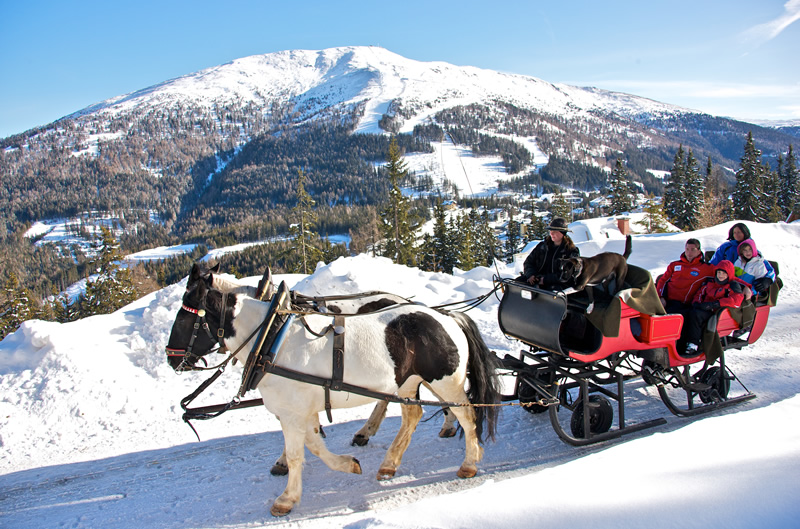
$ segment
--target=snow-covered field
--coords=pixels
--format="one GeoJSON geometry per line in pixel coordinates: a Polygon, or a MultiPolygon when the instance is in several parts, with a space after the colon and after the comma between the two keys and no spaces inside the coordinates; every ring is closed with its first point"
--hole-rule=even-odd
{"type": "MultiPolygon", "coordinates": [[[[665,416],[667,425],[588,448],[572,448],[559,440],[545,415],[531,415],[515,407],[503,409],[497,442],[488,444],[477,478],[463,481],[454,476],[463,456],[463,439],[438,439],[439,417],[420,425],[395,479],[379,483],[374,475],[399,425],[399,407],[392,405],[384,425],[366,447],[350,447],[350,440],[372,407],[334,411],[334,424],[324,426],[330,450],[359,458],[365,475],[336,474],[307,452],[303,500],[287,518],[271,518],[268,507],[284,488],[286,478],[269,476],[269,468],[283,450],[279,423],[261,407],[234,411],[213,420],[195,423],[202,442],[181,422],[179,400],[206,378],[203,374],[176,375],[165,363],[164,347],[185,285],[174,285],[143,298],[116,313],[65,324],[30,321],[0,343],[0,528],[199,527],[389,528],[522,527],[798,527],[800,484],[800,290],[800,224],[749,224],[754,238],[767,258],[778,261],[785,286],[763,337],[754,345],[729,355],[728,362],[757,398],[735,407],[691,420],[670,415],[653,390],[637,380],[626,385],[628,422],[665,416]]],[[[322,266],[311,276],[282,276],[299,291],[310,295],[386,289],[432,305],[476,297],[492,288],[492,276],[514,277],[522,264],[447,274],[428,273],[362,255],[322,266]]],[[[725,239],[731,223],[691,233],[634,236],[632,263],[658,274],[681,253],[686,238],[695,236],[710,250],[725,239]]],[[[579,243],[583,255],[623,250],[623,237],[605,219],[572,225],[589,239],[579,243]]],[[[518,352],[520,344],[504,337],[497,326],[497,299],[493,298],[471,312],[490,348],[502,354],[518,352]]],[[[237,368],[231,368],[198,404],[228,402],[239,387],[237,368]]]]}

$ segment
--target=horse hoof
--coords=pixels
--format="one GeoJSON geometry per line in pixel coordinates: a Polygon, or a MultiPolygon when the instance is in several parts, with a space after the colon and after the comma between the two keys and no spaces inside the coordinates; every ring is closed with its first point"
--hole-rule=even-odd
{"type": "Polygon", "coordinates": [[[358,474],[362,474],[362,469],[359,460],[355,458],[353,458],[353,464],[352,468],[351,473],[358,474]]]}
{"type": "Polygon", "coordinates": [[[283,476],[288,474],[288,466],[284,464],[280,463],[275,463],[269,472],[274,476],[283,476]]]}
{"type": "Polygon", "coordinates": [[[354,446],[365,446],[369,443],[369,438],[365,436],[361,435],[355,435],[352,440],[351,445],[354,446]]]}
{"type": "Polygon", "coordinates": [[[391,479],[395,475],[396,471],[395,469],[385,468],[381,468],[377,475],[377,480],[382,481],[391,479]]]}
{"type": "Polygon", "coordinates": [[[454,428],[450,428],[446,429],[442,429],[439,433],[439,437],[442,438],[450,438],[455,436],[456,434],[456,429],[454,428]]]}
{"type": "Polygon", "coordinates": [[[289,514],[292,510],[292,506],[281,506],[276,503],[271,507],[270,512],[273,516],[278,517],[285,516],[289,514]]]}
{"type": "Polygon", "coordinates": [[[477,473],[477,468],[471,468],[462,466],[457,473],[457,477],[466,479],[474,477],[477,473]]]}

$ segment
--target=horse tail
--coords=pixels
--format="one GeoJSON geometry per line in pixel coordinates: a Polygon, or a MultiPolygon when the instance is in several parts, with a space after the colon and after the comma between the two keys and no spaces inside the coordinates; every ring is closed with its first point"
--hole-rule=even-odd
{"type": "MultiPolygon", "coordinates": [[[[466,336],[469,346],[469,353],[467,369],[467,375],[469,383],[467,394],[469,401],[474,404],[497,404],[500,399],[499,380],[496,370],[498,366],[494,355],[487,347],[474,321],[464,313],[458,312],[451,312],[450,314],[456,321],[466,336]]],[[[479,406],[474,408],[476,420],[476,433],[480,441],[484,441],[484,433],[487,439],[495,440],[499,408],[495,406],[479,406]]]]}

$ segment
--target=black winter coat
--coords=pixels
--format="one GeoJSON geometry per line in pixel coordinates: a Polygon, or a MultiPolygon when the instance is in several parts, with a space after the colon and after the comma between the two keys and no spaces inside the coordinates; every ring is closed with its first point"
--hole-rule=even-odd
{"type": "Polygon", "coordinates": [[[527,281],[531,276],[543,277],[544,287],[549,287],[554,285],[565,288],[568,284],[559,282],[561,271],[558,263],[558,259],[576,258],[580,256],[579,250],[570,240],[565,237],[559,247],[554,245],[552,239],[548,236],[534,248],[524,262],[523,275],[516,279],[523,281],[527,281]]]}

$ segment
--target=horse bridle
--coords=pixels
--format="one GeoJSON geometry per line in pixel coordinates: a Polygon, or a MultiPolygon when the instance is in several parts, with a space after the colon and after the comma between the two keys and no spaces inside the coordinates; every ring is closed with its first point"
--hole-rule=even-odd
{"type": "Polygon", "coordinates": [[[187,361],[191,359],[201,360],[206,363],[204,356],[213,352],[224,353],[227,349],[224,343],[224,334],[225,312],[228,294],[225,292],[221,292],[222,297],[220,315],[220,324],[217,330],[216,336],[211,332],[206,318],[205,299],[205,295],[202,300],[199,308],[192,308],[182,303],[181,310],[197,315],[189,342],[185,350],[171,349],[167,348],[167,357],[184,357],[180,365],[175,369],[176,371],[205,370],[206,368],[188,364],[187,361]],[[216,341],[218,345],[217,349],[212,348],[203,355],[199,355],[193,352],[193,347],[201,328],[205,331],[207,335],[212,342],[216,341]]]}

